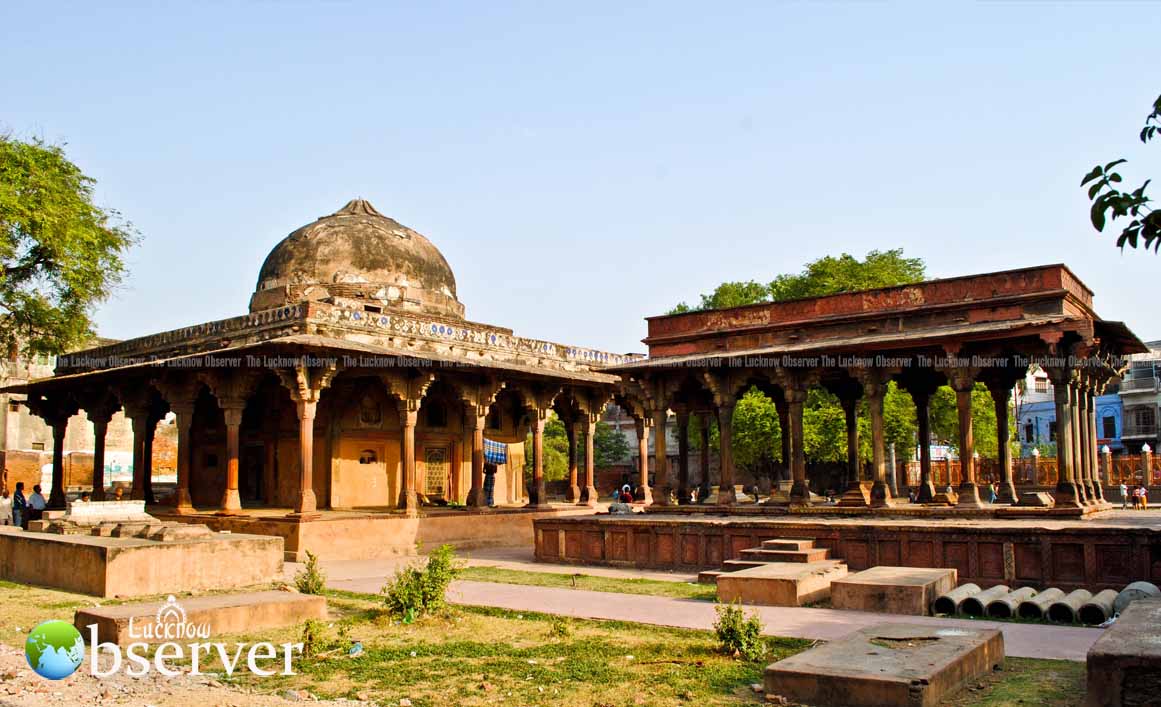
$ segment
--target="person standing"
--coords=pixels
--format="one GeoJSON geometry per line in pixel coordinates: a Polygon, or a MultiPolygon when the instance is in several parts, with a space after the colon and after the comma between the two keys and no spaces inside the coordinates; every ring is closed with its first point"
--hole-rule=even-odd
{"type": "Polygon", "coordinates": [[[13,503],[7,488],[0,488],[0,525],[11,525],[14,521],[12,508],[13,503]]]}
{"type": "Polygon", "coordinates": [[[18,527],[24,528],[27,521],[28,504],[23,491],[24,487],[24,482],[17,482],[13,496],[12,503],[12,512],[13,524],[18,527]]]}
{"type": "Polygon", "coordinates": [[[1123,482],[1119,486],[1122,500],[1122,509],[1127,509],[1129,501],[1129,494],[1127,485],[1123,482]]]}
{"type": "Polygon", "coordinates": [[[47,502],[45,498],[42,494],[42,489],[40,485],[34,485],[33,489],[33,493],[28,499],[28,520],[40,520],[47,506],[47,502]]]}

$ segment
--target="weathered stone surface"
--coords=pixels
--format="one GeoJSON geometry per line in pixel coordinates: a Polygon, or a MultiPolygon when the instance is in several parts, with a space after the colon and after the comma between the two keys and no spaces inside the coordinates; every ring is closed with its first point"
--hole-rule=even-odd
{"type": "MultiPolygon", "coordinates": [[[[325,597],[281,591],[263,591],[182,599],[179,604],[187,623],[207,627],[211,637],[227,634],[250,632],[260,629],[289,626],[311,619],[327,619],[327,605],[325,597]]],[[[167,601],[80,609],[75,613],[74,624],[88,640],[89,635],[87,627],[92,624],[97,626],[98,641],[124,645],[135,642],[162,642],[165,638],[150,640],[144,637],[143,625],[156,623],[159,610],[167,607],[167,601]],[[130,632],[130,618],[135,628],[130,632]]]]}
{"type": "Polygon", "coordinates": [[[749,605],[799,606],[824,600],[831,594],[832,581],[847,576],[847,567],[842,562],[827,560],[813,563],[781,562],[765,563],[756,567],[720,574],[716,578],[718,600],[725,603],[738,602],[749,605]]]}
{"type": "Polygon", "coordinates": [[[236,534],[216,534],[207,537],[161,542],[134,537],[104,537],[89,535],[66,535],[25,532],[8,527],[0,527],[0,579],[56,588],[103,597],[126,597],[218,589],[242,588],[272,581],[282,575],[283,545],[281,538],[236,534]]]}
{"type": "Polygon", "coordinates": [[[914,615],[926,615],[933,601],[941,594],[956,587],[957,570],[923,568],[880,566],[853,574],[837,580],[831,584],[831,600],[833,608],[884,613],[914,615]]]}
{"type": "Polygon", "coordinates": [[[764,685],[767,696],[781,696],[792,702],[817,706],[870,707],[895,706],[932,707],[941,703],[966,683],[1003,665],[1004,647],[1001,631],[991,629],[938,628],[929,626],[886,625],[861,630],[847,638],[824,644],[771,665],[766,669],[764,685]]]}
{"type": "Polygon", "coordinates": [[[1142,599],[1132,603],[1114,624],[1106,630],[1089,651],[1087,658],[1087,684],[1086,707],[1142,707],[1156,704],[1161,691],[1161,628],[1161,599],[1142,599]]]}

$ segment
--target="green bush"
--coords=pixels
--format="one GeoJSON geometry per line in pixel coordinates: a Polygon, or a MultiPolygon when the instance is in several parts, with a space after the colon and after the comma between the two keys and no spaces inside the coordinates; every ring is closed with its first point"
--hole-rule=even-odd
{"type": "Polygon", "coordinates": [[[307,549],[306,553],[307,559],[304,568],[295,575],[295,585],[300,593],[316,595],[322,594],[325,589],[325,575],[319,567],[317,556],[307,549]]]}
{"type": "Polygon", "coordinates": [[[424,615],[435,613],[443,609],[446,603],[446,592],[451,582],[461,572],[462,567],[456,560],[454,549],[449,545],[444,545],[431,552],[425,565],[413,564],[398,571],[392,581],[381,589],[387,610],[407,624],[424,615]]]}
{"type": "Polygon", "coordinates": [[[747,619],[738,605],[720,604],[716,606],[717,618],[714,624],[715,631],[724,652],[730,655],[739,655],[750,661],[760,660],[767,653],[767,646],[761,636],[762,626],[759,616],[755,611],[747,619]]]}

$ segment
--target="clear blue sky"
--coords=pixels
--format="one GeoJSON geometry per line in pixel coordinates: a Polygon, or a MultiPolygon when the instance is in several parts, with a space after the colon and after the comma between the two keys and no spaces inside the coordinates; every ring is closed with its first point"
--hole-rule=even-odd
{"type": "Polygon", "coordinates": [[[450,261],[469,319],[512,327],[518,334],[621,351],[642,351],[643,320],[730,279],[769,280],[823,255],[898,247],[925,260],[933,277],[1065,261],[1097,294],[1097,310],[1106,318],[1126,320],[1143,338],[1161,337],[1156,311],[1161,257],[1119,250],[1089,227],[1080,178],[1095,162],[1128,156],[1127,181],[1161,176],[1161,145],[1142,147],[1135,137],[1161,87],[1157,47],[1161,17],[1152,3],[695,3],[606,4],[588,3],[219,3],[65,4],[5,2],[0,10],[0,129],[67,143],[70,156],[99,182],[99,201],[122,211],[144,234],[123,289],[98,312],[100,334],[124,338],[244,313],[265,253],[290,231],[359,196],[432,239],[450,261]]]}

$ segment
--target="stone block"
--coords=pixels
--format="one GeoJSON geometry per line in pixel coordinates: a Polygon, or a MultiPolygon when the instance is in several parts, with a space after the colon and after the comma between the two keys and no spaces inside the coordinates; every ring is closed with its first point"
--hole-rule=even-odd
{"type": "Polygon", "coordinates": [[[716,578],[718,600],[725,603],[737,602],[750,605],[797,606],[824,600],[830,595],[832,582],[847,575],[847,566],[840,561],[824,561],[815,563],[781,562],[765,563],[755,567],[720,574],[716,578]]]}
{"type": "Polygon", "coordinates": [[[168,525],[149,533],[148,539],[160,542],[171,542],[182,539],[187,539],[211,536],[213,533],[206,525],[180,524],[174,525],[168,525]]]}
{"type": "Polygon", "coordinates": [[[115,538],[122,538],[137,537],[147,527],[147,523],[119,523],[112,531],[111,536],[115,538]]]}
{"type": "Polygon", "coordinates": [[[27,527],[28,532],[50,532],[53,522],[48,520],[36,520],[28,522],[27,527]]]}
{"type": "Polygon", "coordinates": [[[1042,492],[1025,492],[1019,495],[1018,505],[1028,507],[1051,508],[1055,505],[1055,501],[1048,493],[1042,492]]]}
{"type": "Polygon", "coordinates": [[[326,620],[327,605],[325,597],[282,591],[263,591],[237,594],[218,595],[160,602],[77,609],[73,623],[88,641],[89,634],[88,625],[96,625],[99,641],[124,645],[136,642],[155,643],[165,641],[164,633],[148,630],[159,623],[172,623],[166,617],[184,615],[184,623],[208,630],[210,641],[221,635],[253,632],[257,630],[295,625],[309,619],[326,620]],[[171,610],[174,606],[181,609],[176,614],[171,610]]]}
{"type": "Polygon", "coordinates": [[[840,640],[829,642],[766,667],[764,684],[767,697],[778,695],[792,702],[824,707],[881,707],[885,706],[932,707],[942,704],[965,684],[1003,666],[1004,648],[1002,633],[994,629],[967,629],[899,624],[869,627],[840,640]]]}
{"type": "Polygon", "coordinates": [[[79,524],[98,524],[102,522],[155,522],[151,515],[146,513],[144,500],[123,500],[121,501],[97,501],[85,502],[75,501],[69,504],[67,519],[79,524]]]}
{"type": "Polygon", "coordinates": [[[831,587],[831,603],[834,608],[882,613],[913,615],[926,615],[931,605],[939,595],[954,588],[957,582],[957,571],[953,569],[943,569],[879,566],[853,574],[835,581],[831,587]]]}
{"type": "Polygon", "coordinates": [[[1156,704],[1161,690],[1161,641],[1157,640],[1161,632],[1161,599],[1141,599],[1131,603],[1120,616],[1103,634],[1090,649],[1087,655],[1087,686],[1086,707],[1124,707],[1156,704]]]}
{"type": "Polygon", "coordinates": [[[67,512],[59,510],[44,510],[41,515],[41,519],[47,521],[52,521],[65,519],[67,516],[67,512]]]}

